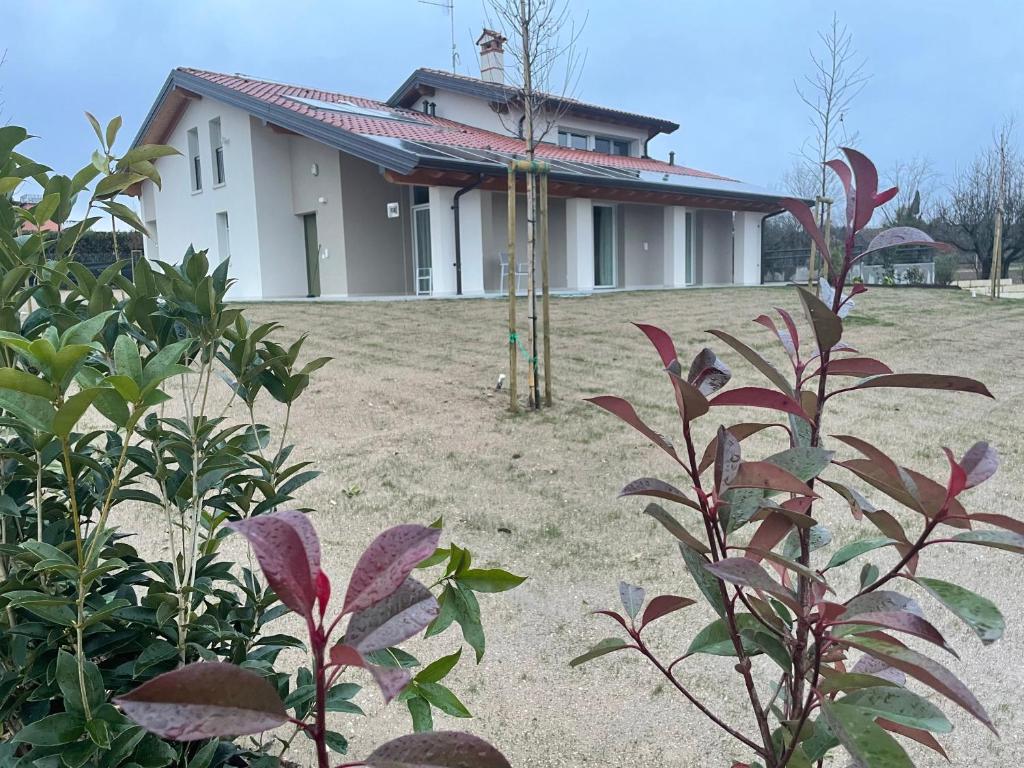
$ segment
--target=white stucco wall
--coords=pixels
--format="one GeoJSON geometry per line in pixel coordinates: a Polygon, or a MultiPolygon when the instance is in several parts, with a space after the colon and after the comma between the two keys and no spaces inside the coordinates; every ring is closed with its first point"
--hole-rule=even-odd
{"type": "Polygon", "coordinates": [[[705,285],[724,285],[732,282],[733,255],[732,242],[732,211],[705,210],[700,213],[702,234],[701,253],[702,270],[701,283],[705,285]]]}
{"type": "Polygon", "coordinates": [[[664,215],[662,206],[642,205],[631,205],[621,205],[622,212],[622,272],[620,276],[619,284],[628,288],[660,287],[664,285],[665,278],[664,215]]]}
{"type": "Polygon", "coordinates": [[[237,281],[228,294],[235,299],[261,296],[260,250],[257,232],[257,217],[249,114],[211,99],[191,100],[182,117],[164,142],[178,149],[183,155],[161,158],[155,161],[162,180],[162,188],[158,189],[148,181],[144,184],[141,198],[143,222],[157,221],[157,241],[145,244],[147,256],[153,256],[158,250],[160,259],[172,263],[179,263],[190,244],[197,249],[209,249],[211,264],[219,263],[216,213],[227,212],[230,220],[230,246],[232,258],[228,276],[237,281]],[[213,161],[209,137],[209,120],[220,117],[224,151],[225,183],[217,188],[213,184],[213,161]],[[193,128],[197,129],[203,181],[203,191],[192,193],[189,167],[187,132],[193,128]]]}

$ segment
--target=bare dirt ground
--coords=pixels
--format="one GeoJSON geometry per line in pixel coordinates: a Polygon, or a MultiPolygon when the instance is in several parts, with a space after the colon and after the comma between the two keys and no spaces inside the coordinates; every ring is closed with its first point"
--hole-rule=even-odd
{"type": "MultiPolygon", "coordinates": [[[[507,568],[530,579],[510,594],[481,597],[489,649],[480,666],[464,665],[451,683],[476,716],[470,722],[436,715],[437,728],[471,730],[497,743],[516,766],[730,766],[733,759],[751,759],[670,689],[639,655],[616,654],[571,671],[566,662],[615,630],[615,625],[589,611],[616,605],[618,579],[644,585],[650,593],[697,594],[671,539],[642,511],[643,501],[615,498],[624,483],[647,474],[680,483],[666,457],[617,420],[582,400],[603,393],[627,395],[647,421],[670,436],[679,430],[672,397],[654,351],[630,321],[652,322],[666,328],[687,357],[709,344],[733,367],[735,384],[763,384],[747,364],[702,331],[717,326],[738,335],[783,365],[765,330],[749,321],[775,304],[797,312],[795,289],[765,288],[626,293],[552,301],[555,408],[512,417],[506,393],[493,391],[498,375],[507,369],[506,303],[495,300],[288,304],[253,305],[252,319],[281,321],[289,334],[310,333],[305,354],[336,357],[317,377],[291,419],[297,458],[311,459],[325,473],[303,493],[326,546],[326,568],[342,581],[362,548],[385,526],[445,517],[446,537],[472,549],[481,564],[507,568]]],[[[941,445],[960,453],[981,437],[997,445],[1003,458],[1002,472],[967,499],[973,510],[1023,515],[1024,482],[1021,404],[1024,400],[1024,303],[972,300],[965,292],[877,289],[859,299],[845,339],[900,371],[944,372],[981,378],[997,397],[876,389],[836,399],[826,431],[857,434],[882,447],[903,463],[944,480],[946,468],[941,445]]],[[[973,686],[1003,735],[1000,741],[949,703],[956,730],[943,741],[955,763],[1014,766],[1024,759],[1019,696],[1024,684],[1024,604],[1020,596],[1021,559],[989,549],[961,546],[925,556],[920,572],[957,581],[998,601],[1009,623],[1006,639],[986,649],[967,628],[922,595],[928,613],[963,656],[950,666],[973,686]]],[[[681,666],[683,679],[728,721],[753,733],[744,709],[742,687],[729,661],[700,655],[681,666]]],[[[379,698],[368,691],[363,700],[376,719],[338,717],[334,727],[350,736],[354,760],[385,738],[409,731],[408,715],[399,705],[380,713],[379,698]]],[[[664,655],[673,659],[712,617],[710,609],[698,605],[664,620],[653,637],[664,655]]],[[[831,526],[839,543],[875,533],[854,522],[845,506],[832,499],[817,518],[831,526]]],[[[767,455],[780,447],[753,439],[744,448],[747,457],[767,455]]],[[[458,635],[445,634],[423,654],[452,652],[458,635]]],[[[920,766],[938,766],[945,761],[911,746],[920,766]]],[[[720,417],[732,424],[754,414],[732,412],[720,417]]],[[[717,424],[708,417],[700,434],[706,442],[717,424]]],[[[851,564],[843,576],[851,586],[860,567],[851,564]]]]}

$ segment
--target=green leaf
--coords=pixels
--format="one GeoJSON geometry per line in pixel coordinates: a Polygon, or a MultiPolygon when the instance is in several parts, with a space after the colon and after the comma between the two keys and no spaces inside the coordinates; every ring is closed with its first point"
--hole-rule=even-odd
{"type": "Polygon", "coordinates": [[[1005,620],[996,605],[986,598],[958,585],[936,579],[916,577],[915,581],[953,613],[972,628],[985,645],[990,644],[1002,637],[1005,629],[1005,620]]]}
{"type": "Polygon", "coordinates": [[[111,742],[109,724],[104,720],[95,718],[86,722],[86,730],[90,740],[97,746],[101,748],[106,749],[111,746],[111,742]]]}
{"type": "Polygon", "coordinates": [[[25,394],[43,398],[49,400],[54,396],[54,388],[43,379],[16,368],[0,368],[0,388],[12,390],[25,394]]]}
{"type": "MultiPolygon", "coordinates": [[[[57,658],[56,679],[65,701],[65,706],[67,710],[84,716],[84,708],[81,696],[81,690],[76,659],[68,652],[60,650],[57,658]]],[[[106,701],[106,693],[102,677],[96,664],[86,660],[84,668],[84,676],[90,709],[95,709],[106,701]]]]}
{"type": "Polygon", "coordinates": [[[416,675],[414,680],[418,682],[438,682],[448,675],[458,662],[461,656],[462,650],[461,648],[454,653],[436,660],[427,666],[416,675]]]}
{"type": "Polygon", "coordinates": [[[153,355],[146,361],[143,371],[143,381],[144,385],[156,384],[175,373],[179,372],[178,365],[182,355],[194,343],[194,339],[185,339],[164,347],[153,355]]]}
{"type": "Polygon", "coordinates": [[[212,739],[198,751],[192,759],[188,763],[188,768],[209,768],[220,744],[220,739],[212,739]]]}
{"type": "Polygon", "coordinates": [[[329,749],[340,754],[346,754],[348,747],[347,739],[341,734],[333,731],[326,731],[324,735],[325,741],[329,749]]]}
{"type": "Polygon", "coordinates": [[[969,543],[1000,549],[1024,555],[1024,535],[1009,531],[995,530],[977,530],[959,533],[952,537],[952,541],[956,542],[969,543]]]}
{"type": "Polygon", "coordinates": [[[720,583],[715,577],[705,570],[704,565],[707,561],[699,554],[680,544],[679,548],[687,568],[697,586],[717,614],[724,618],[726,614],[725,605],[720,583]]]}
{"type": "Polygon", "coordinates": [[[605,655],[628,647],[628,644],[620,638],[610,637],[601,641],[588,651],[570,661],[569,664],[570,668],[575,668],[587,662],[605,655]]]}
{"type": "Polygon", "coordinates": [[[418,733],[423,732],[428,732],[433,730],[433,720],[430,705],[428,701],[420,696],[412,696],[406,702],[412,719],[414,732],[418,733]]]}
{"type": "Polygon", "coordinates": [[[840,705],[851,706],[900,724],[937,733],[950,733],[953,727],[943,713],[934,705],[906,688],[890,686],[891,687],[871,687],[853,692],[835,702],[840,705]]]}
{"type": "Polygon", "coordinates": [[[52,432],[55,409],[48,399],[8,389],[0,389],[0,407],[7,411],[30,428],[39,432],[48,433],[52,432]]]}
{"type": "MultiPolygon", "coordinates": [[[[730,635],[729,624],[725,619],[720,619],[713,622],[698,633],[691,642],[685,655],[700,653],[722,656],[736,656],[736,650],[730,635]]],[[[749,655],[760,653],[760,649],[747,638],[742,636],[744,631],[756,632],[762,626],[756,617],[747,613],[739,613],[735,615],[737,627],[741,634],[742,646],[749,655]]]]}
{"type": "Polygon", "coordinates": [[[121,375],[130,377],[135,383],[141,385],[143,378],[141,360],[137,343],[127,334],[120,334],[115,341],[113,352],[116,372],[121,375]]]}
{"type": "Polygon", "coordinates": [[[53,421],[53,433],[63,439],[67,439],[70,433],[92,403],[98,397],[105,391],[101,388],[86,388],[68,398],[57,411],[53,421]]]}
{"type": "Polygon", "coordinates": [[[822,702],[822,712],[832,732],[860,768],[915,768],[899,743],[888,733],[874,722],[873,716],[857,708],[832,703],[827,699],[822,702]]]}
{"type": "Polygon", "coordinates": [[[120,163],[125,166],[142,161],[150,161],[162,157],[182,154],[177,150],[171,146],[163,145],[143,145],[130,150],[121,158],[120,163]]]}
{"type": "Polygon", "coordinates": [[[57,746],[70,743],[77,740],[84,733],[85,723],[80,716],[67,712],[61,712],[36,721],[22,729],[14,736],[13,741],[37,746],[57,746]]]}
{"type": "Polygon", "coordinates": [[[458,575],[456,580],[463,586],[476,592],[493,593],[501,592],[513,589],[525,581],[527,577],[520,577],[500,569],[469,569],[458,575]]]}
{"type": "Polygon", "coordinates": [[[333,686],[327,693],[325,704],[325,711],[340,712],[351,714],[363,715],[363,711],[360,707],[350,700],[362,689],[360,685],[349,683],[344,683],[333,686]]]}
{"type": "Polygon", "coordinates": [[[824,354],[831,350],[841,339],[843,331],[843,324],[840,318],[814,294],[802,288],[798,288],[798,293],[807,319],[813,329],[819,351],[824,354]]]}
{"type": "Polygon", "coordinates": [[[62,334],[60,341],[60,348],[74,344],[87,344],[95,339],[111,316],[116,314],[116,310],[108,310],[100,313],[71,327],[62,334]]]}
{"type": "Polygon", "coordinates": [[[642,587],[634,586],[623,581],[619,583],[619,591],[621,602],[626,613],[631,620],[635,620],[645,601],[645,591],[642,587]]]}
{"type": "Polygon", "coordinates": [[[416,683],[416,689],[429,703],[443,712],[452,716],[466,718],[471,717],[470,712],[450,689],[438,683],[422,682],[424,683],[416,683]]]}
{"type": "Polygon", "coordinates": [[[863,554],[876,549],[898,543],[896,540],[885,537],[876,537],[863,539],[845,545],[836,551],[826,566],[825,570],[840,566],[863,554]]]}

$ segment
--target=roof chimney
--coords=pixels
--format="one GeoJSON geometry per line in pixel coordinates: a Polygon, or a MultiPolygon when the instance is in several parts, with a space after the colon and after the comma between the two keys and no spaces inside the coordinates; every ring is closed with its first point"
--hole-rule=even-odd
{"type": "Polygon", "coordinates": [[[675,152],[670,150],[669,155],[669,165],[675,165],[675,152]]]}
{"type": "Polygon", "coordinates": [[[499,32],[484,28],[482,33],[476,41],[479,47],[479,54],[481,73],[481,79],[487,82],[504,84],[504,59],[503,46],[507,39],[499,32]]]}

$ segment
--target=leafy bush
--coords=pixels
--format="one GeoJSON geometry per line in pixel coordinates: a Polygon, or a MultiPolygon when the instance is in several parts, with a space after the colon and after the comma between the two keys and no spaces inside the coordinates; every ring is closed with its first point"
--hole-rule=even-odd
{"type": "MultiPolygon", "coordinates": [[[[820,283],[820,296],[797,288],[806,323],[803,328],[784,310],[755,319],[776,338],[793,370],[787,376],[751,347],[723,330],[710,333],[751,365],[773,386],[725,389],[732,373],[713,351],[704,348],[685,370],[669,335],[655,326],[639,326],[655,347],[669,379],[681,422],[682,443],[677,445],[644,422],[626,400],[605,395],[591,401],[631,425],[666,454],[684,479],[680,487],[655,478],[639,478],[622,489],[623,496],[648,496],[669,502],[688,517],[687,523],[656,503],[646,509],[676,540],[698,596],[660,595],[648,601],[642,587],[620,583],[621,611],[598,611],[617,625],[618,632],[572,662],[574,666],[608,654],[629,650],[645,658],[680,694],[753,756],[753,765],[770,768],[820,766],[833,751],[844,751],[852,764],[866,768],[907,768],[912,762],[896,736],[913,740],[945,756],[936,736],[953,728],[941,709],[904,684],[909,676],[995,730],[987,710],[936,656],[955,653],[908,588],[915,587],[968,625],[985,645],[1001,638],[1005,620],[992,602],[960,585],[918,575],[918,563],[924,555],[953,556],[948,548],[967,545],[1024,553],[1024,523],[1003,513],[968,513],[961,495],[994,475],[998,463],[994,449],[980,441],[959,457],[946,448],[950,475],[942,482],[900,465],[881,449],[853,435],[828,435],[824,420],[834,399],[879,387],[942,390],[991,396],[983,384],[964,377],[894,372],[881,361],[861,355],[844,339],[844,318],[853,308],[853,296],[868,289],[860,284],[843,293],[854,258],[850,234],[841,266],[820,283]],[[734,658],[757,733],[728,722],[689,689],[681,666],[699,653],[734,658]],[[692,608],[703,597],[715,617],[683,650],[672,648],[668,657],[651,646],[647,626],[671,613],[692,608]],[[834,493],[848,505],[852,517],[875,528],[875,533],[826,552],[833,538],[816,505],[823,493],[834,493]],[[693,432],[699,418],[733,407],[759,408],[783,418],[721,427],[702,451],[693,432]],[[786,435],[779,451],[761,459],[743,456],[742,441],[758,433],[786,435]],[[835,571],[861,560],[858,585],[841,597],[835,571]],[[915,531],[889,511],[894,503],[911,511],[921,522],[915,531]],[[856,486],[862,484],[889,498],[884,508],[873,505],[856,486]],[[892,549],[892,567],[881,567],[868,557],[892,549]],[[929,651],[912,650],[899,639],[903,634],[924,642],[929,651]],[[858,456],[838,456],[838,451],[852,449],[858,456]]],[[[893,189],[878,193],[875,166],[857,150],[845,150],[849,163],[829,162],[846,188],[851,233],[864,228],[877,206],[895,194],[893,189]]],[[[921,231],[899,227],[876,235],[866,253],[898,244],[937,244],[921,231]]],[[[825,252],[826,246],[807,206],[792,199],[786,205],[825,252]]]]}
{"type": "MultiPolygon", "coordinates": [[[[142,233],[142,222],[118,198],[127,188],[144,180],[161,183],[152,160],[177,153],[169,147],[141,146],[117,158],[112,151],[121,122],[117,117],[104,128],[89,116],[101,145],[92,162],[70,177],[56,174],[17,151],[28,132],[14,125],[0,128],[0,558],[0,762],[23,768],[49,765],[158,768],[171,764],[211,768],[231,759],[266,765],[270,750],[283,754],[291,742],[255,740],[243,747],[226,740],[181,744],[161,740],[125,718],[109,701],[176,667],[198,661],[240,664],[272,684],[298,722],[313,714],[310,671],[301,666],[293,678],[277,665],[283,650],[304,648],[302,640],[272,631],[273,622],[289,610],[253,570],[219,556],[228,525],[257,521],[290,501],[319,473],[295,457],[287,435],[290,412],[326,358],[300,361],[305,337],[283,342],[277,323],[250,325],[242,308],[227,306],[228,263],[211,270],[205,252],[189,249],[179,265],[138,261],[131,281],[122,274],[124,259],[95,275],[75,258],[100,215],[114,217],[142,233]],[[147,525],[164,531],[166,559],[143,558],[131,544],[130,534],[110,526],[111,516],[126,505],[146,515],[147,525]],[[43,189],[42,201],[29,210],[11,204],[10,193],[29,177],[43,189]],[[262,421],[268,399],[285,411],[283,426],[274,430],[262,421]],[[58,223],[57,233],[16,234],[24,221],[58,223]],[[79,197],[87,197],[86,217],[73,225],[68,219],[79,197]],[[232,391],[226,408],[211,395],[222,379],[232,391]]],[[[429,631],[436,634],[456,622],[480,661],[485,637],[474,591],[492,592],[512,588],[522,580],[499,570],[472,569],[470,552],[452,544],[430,556],[429,565],[442,572],[432,580],[448,609],[429,631]]],[[[469,711],[435,679],[431,685],[412,685],[403,695],[418,731],[432,728],[432,708],[466,717],[469,711]]],[[[351,699],[360,688],[350,684],[329,703],[333,709],[360,711],[351,699]]],[[[408,653],[386,652],[380,663],[408,667],[420,664],[408,653]]],[[[452,667],[460,653],[438,662],[452,667]]],[[[345,742],[336,736],[331,747],[342,750],[345,742]]]]}
{"type": "MultiPolygon", "coordinates": [[[[306,623],[313,662],[308,697],[312,699],[313,723],[288,716],[288,704],[262,676],[236,665],[211,662],[192,664],[164,674],[116,700],[126,713],[148,730],[167,738],[188,742],[222,736],[260,733],[291,723],[315,742],[318,768],[330,768],[329,750],[345,751],[344,737],[327,729],[326,714],[333,708],[349,706],[351,684],[336,682],[348,668],[361,668],[371,673],[387,702],[406,691],[425,702],[442,696],[456,705],[458,700],[439,682],[453,667],[458,657],[445,657],[426,668],[413,679],[407,670],[376,662],[375,655],[396,653],[396,646],[414,636],[439,618],[440,606],[430,591],[409,574],[436,551],[440,530],[414,525],[397,526],[382,533],[360,557],[348,585],[341,610],[332,618],[328,617],[332,592],[330,579],[320,566],[321,546],[315,530],[302,513],[287,510],[229,524],[249,540],[267,580],[288,608],[300,614],[306,623]],[[334,644],[331,638],[344,616],[350,617],[342,638],[334,644]]],[[[486,742],[463,733],[420,733],[394,740],[374,750],[363,762],[352,764],[383,768],[430,766],[438,768],[510,768],[504,757],[486,742]]]]}
{"type": "Polygon", "coordinates": [[[952,254],[939,254],[935,259],[934,266],[935,284],[943,286],[947,286],[952,284],[955,278],[959,264],[958,256],[952,254]]]}
{"type": "Polygon", "coordinates": [[[910,267],[904,273],[904,279],[910,286],[919,286],[925,283],[925,274],[919,267],[910,267]]]}

